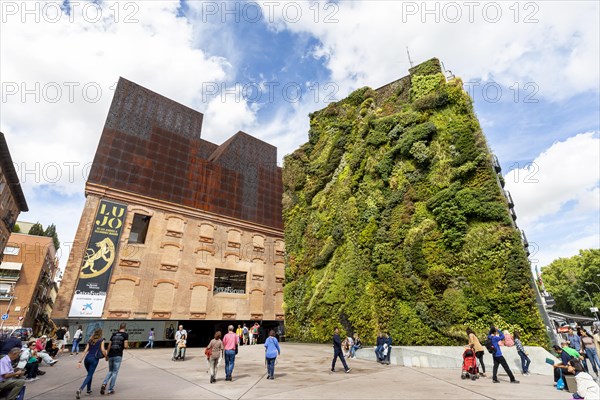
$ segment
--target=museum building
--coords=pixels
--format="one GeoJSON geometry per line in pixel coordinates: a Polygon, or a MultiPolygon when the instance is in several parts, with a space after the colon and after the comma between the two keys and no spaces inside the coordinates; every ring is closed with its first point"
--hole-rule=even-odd
{"type": "Polygon", "coordinates": [[[277,165],[277,148],[243,132],[238,132],[219,146],[201,138],[203,114],[122,78],[118,83],[85,188],[86,201],[53,311],[52,317],[58,324],[115,327],[120,320],[137,329],[141,340],[146,340],[148,327],[154,327],[157,341],[169,339],[171,327],[180,323],[192,331],[189,338],[192,344],[203,344],[218,329],[226,329],[226,325],[259,322],[264,329],[283,326],[284,248],[281,199],[283,190],[281,170],[277,165]]]}

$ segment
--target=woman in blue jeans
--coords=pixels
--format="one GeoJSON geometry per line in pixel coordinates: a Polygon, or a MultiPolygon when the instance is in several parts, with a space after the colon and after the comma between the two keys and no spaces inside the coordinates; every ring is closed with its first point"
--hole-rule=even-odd
{"type": "Polygon", "coordinates": [[[93,375],[100,359],[105,358],[107,354],[103,344],[104,340],[102,337],[102,329],[96,329],[87,344],[82,357],[79,361],[77,367],[80,368],[82,363],[83,362],[87,372],[87,375],[82,384],[76,393],[76,398],[80,399],[82,390],[87,386],[87,394],[89,395],[92,393],[91,386],[93,375]]]}
{"type": "Polygon", "coordinates": [[[269,333],[269,337],[265,341],[264,345],[266,353],[265,354],[268,374],[267,379],[274,379],[274,372],[275,362],[277,357],[280,353],[280,348],[277,340],[275,336],[275,331],[271,330],[269,333]]]}
{"type": "Polygon", "coordinates": [[[525,375],[529,375],[529,366],[531,361],[528,356],[520,339],[520,335],[518,331],[514,331],[514,342],[517,349],[517,351],[521,359],[522,367],[522,373],[525,375]]]}
{"type": "Polygon", "coordinates": [[[589,361],[596,376],[598,376],[599,371],[600,367],[600,360],[598,356],[593,337],[590,332],[586,331],[582,329],[581,337],[581,341],[582,349],[587,357],[589,361]]]}

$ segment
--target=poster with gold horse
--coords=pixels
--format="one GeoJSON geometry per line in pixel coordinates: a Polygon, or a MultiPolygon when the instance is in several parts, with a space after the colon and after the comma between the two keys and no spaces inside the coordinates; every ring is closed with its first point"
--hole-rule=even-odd
{"type": "Polygon", "coordinates": [[[68,317],[101,317],[106,299],[107,292],[112,270],[117,254],[118,244],[126,216],[127,206],[107,200],[101,200],[96,215],[86,250],[81,263],[79,277],[68,317]]]}

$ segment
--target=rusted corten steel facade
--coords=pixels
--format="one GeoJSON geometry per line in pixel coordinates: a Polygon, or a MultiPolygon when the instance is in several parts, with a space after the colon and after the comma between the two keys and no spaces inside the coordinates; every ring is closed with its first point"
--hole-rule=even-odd
{"type": "Polygon", "coordinates": [[[240,131],[220,146],[201,139],[202,114],[121,78],[118,85],[89,177],[88,182],[134,193],[279,229],[283,229],[281,200],[282,196],[281,169],[277,167],[276,148],[240,131]]]}
{"type": "Polygon", "coordinates": [[[240,131],[219,146],[201,139],[202,114],[124,79],[120,78],[86,185],[86,202],[52,315],[54,320],[76,323],[69,313],[90,237],[102,199],[125,205],[127,209],[101,319],[184,321],[194,320],[243,322],[252,320],[277,322],[283,320],[284,251],[281,205],[283,184],[275,147],[240,131]],[[142,243],[136,243],[132,231],[135,215],[148,217],[147,235],[142,243]],[[246,281],[230,291],[215,277],[229,271],[245,277],[246,281]]]}

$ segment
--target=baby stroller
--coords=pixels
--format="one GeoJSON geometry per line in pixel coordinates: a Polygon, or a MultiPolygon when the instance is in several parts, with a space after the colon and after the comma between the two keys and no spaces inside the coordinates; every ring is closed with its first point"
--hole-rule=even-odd
{"type": "Polygon", "coordinates": [[[468,347],[463,353],[463,360],[461,378],[464,379],[470,378],[471,380],[475,380],[479,378],[477,360],[474,350],[468,347]]]}

